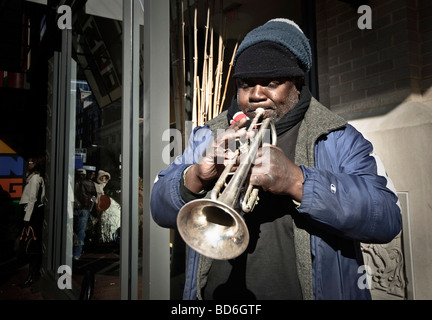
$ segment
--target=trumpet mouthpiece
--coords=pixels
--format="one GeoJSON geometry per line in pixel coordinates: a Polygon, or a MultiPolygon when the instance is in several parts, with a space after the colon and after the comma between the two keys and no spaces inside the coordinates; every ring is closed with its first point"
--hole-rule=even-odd
{"type": "Polygon", "coordinates": [[[259,114],[259,116],[263,114],[265,111],[263,108],[257,108],[255,111],[256,115],[258,116],[259,114]]]}

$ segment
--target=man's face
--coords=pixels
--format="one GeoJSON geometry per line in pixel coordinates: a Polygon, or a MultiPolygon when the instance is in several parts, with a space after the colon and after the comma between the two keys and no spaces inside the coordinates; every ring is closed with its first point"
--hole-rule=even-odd
{"type": "Polygon", "coordinates": [[[277,122],[297,104],[299,99],[299,93],[292,81],[285,78],[277,79],[266,79],[253,78],[249,79],[237,79],[237,101],[240,108],[250,119],[253,119],[255,115],[255,110],[260,107],[265,109],[264,118],[272,117],[277,122]]]}

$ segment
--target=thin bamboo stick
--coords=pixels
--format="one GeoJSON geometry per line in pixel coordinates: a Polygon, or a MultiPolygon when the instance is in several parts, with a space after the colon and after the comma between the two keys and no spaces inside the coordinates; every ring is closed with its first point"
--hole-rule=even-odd
{"type": "Polygon", "coordinates": [[[220,112],[219,111],[220,98],[221,86],[223,74],[224,49],[223,40],[222,35],[219,35],[218,56],[218,63],[217,74],[215,80],[214,101],[213,105],[214,105],[212,113],[212,117],[213,117],[217,116],[220,112]]]}
{"type": "Polygon", "coordinates": [[[226,96],[226,93],[230,76],[234,61],[234,57],[238,47],[238,40],[233,51],[232,57],[229,66],[229,68],[226,80],[225,85],[224,91],[221,104],[220,106],[219,113],[222,111],[226,96]]]}
{"type": "Polygon", "coordinates": [[[214,51],[213,42],[213,27],[211,27],[210,34],[210,44],[209,59],[208,68],[209,68],[207,77],[206,96],[206,110],[207,114],[206,117],[208,120],[212,118],[212,104],[213,82],[213,49],[214,51]]]}
{"type": "MultiPolygon", "coordinates": [[[[222,37],[223,31],[223,23],[222,25],[223,16],[222,11],[220,11],[219,31],[218,52],[217,72],[215,78],[213,102],[212,114],[212,118],[216,117],[219,113],[219,107],[218,107],[220,99],[221,84],[221,80],[223,73],[223,35],[222,37]]],[[[220,10],[222,10],[223,6],[221,1],[220,10]]]]}
{"type": "Polygon", "coordinates": [[[207,81],[209,64],[208,47],[209,28],[210,20],[210,8],[211,7],[207,6],[207,13],[206,17],[205,34],[204,46],[203,55],[203,67],[201,79],[201,106],[202,112],[207,113],[206,95],[207,85],[207,81]]]}
{"type": "MultiPolygon", "coordinates": [[[[197,108],[198,106],[197,113],[197,121],[199,126],[202,125],[202,107],[201,96],[197,94],[197,108]]],[[[196,79],[197,87],[198,92],[202,90],[202,88],[200,88],[200,79],[198,75],[197,77],[197,81],[196,79]]]]}

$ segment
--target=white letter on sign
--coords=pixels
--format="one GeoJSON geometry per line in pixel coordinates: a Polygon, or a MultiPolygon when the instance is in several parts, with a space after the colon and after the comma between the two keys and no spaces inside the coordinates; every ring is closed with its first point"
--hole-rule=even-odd
{"type": "Polygon", "coordinates": [[[58,7],[57,12],[58,13],[63,13],[63,15],[59,17],[58,21],[57,22],[58,28],[62,30],[65,29],[72,29],[72,14],[71,8],[67,5],[62,5],[58,7]]]}
{"type": "Polygon", "coordinates": [[[71,279],[72,275],[72,271],[70,267],[66,265],[60,265],[57,272],[60,274],[62,274],[59,278],[57,282],[58,286],[58,288],[62,290],[65,289],[72,289],[72,284],[71,279]]]}

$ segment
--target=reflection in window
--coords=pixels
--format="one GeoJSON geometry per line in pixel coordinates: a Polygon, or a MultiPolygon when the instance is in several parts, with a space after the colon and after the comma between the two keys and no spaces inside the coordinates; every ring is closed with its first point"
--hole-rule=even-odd
{"type": "MultiPolygon", "coordinates": [[[[120,164],[121,144],[121,81],[122,53],[121,22],[80,13],[75,21],[73,28],[73,59],[77,62],[76,89],[75,169],[85,169],[87,176],[94,183],[97,193],[93,206],[87,221],[82,255],[78,260],[74,260],[74,270],[73,275],[77,290],[83,292],[94,278],[99,284],[117,292],[120,298],[119,281],[120,234],[121,210],[121,168],[120,164]]],[[[109,298],[114,298],[111,293],[109,298]]]]}

